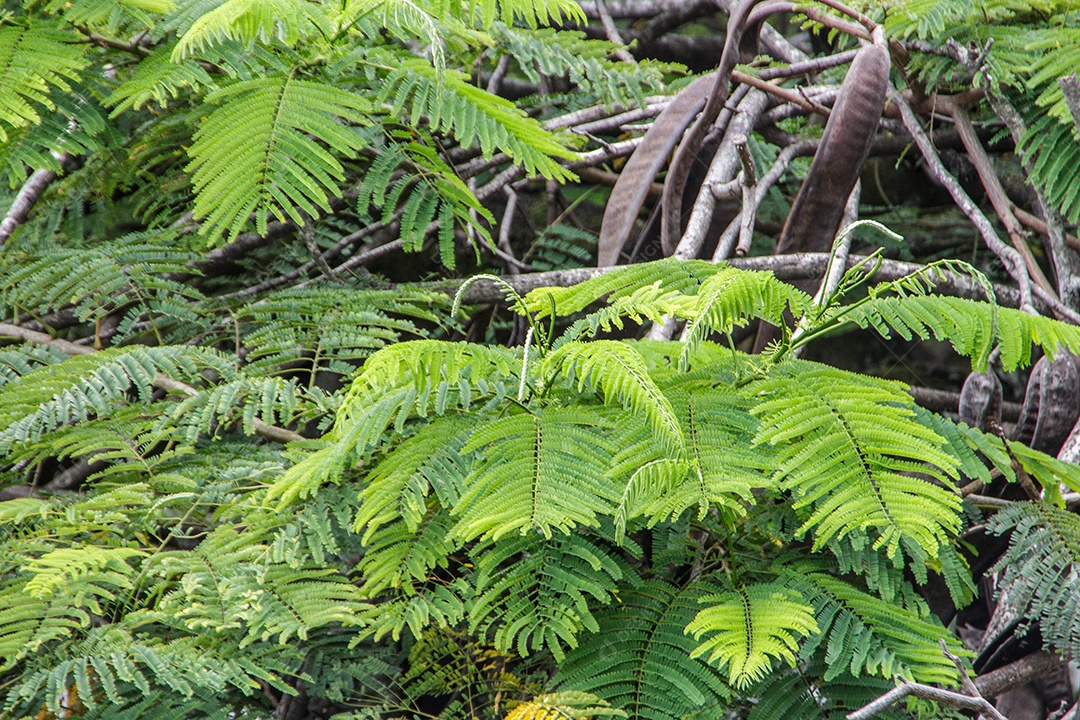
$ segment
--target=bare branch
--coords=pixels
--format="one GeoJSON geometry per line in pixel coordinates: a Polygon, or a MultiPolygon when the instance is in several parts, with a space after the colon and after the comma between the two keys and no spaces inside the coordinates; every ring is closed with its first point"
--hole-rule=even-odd
{"type": "MultiPolygon", "coordinates": [[[[49,185],[59,176],[55,170],[39,169],[32,173],[18,193],[4,218],[0,223],[0,247],[4,244],[18,226],[25,222],[33,208],[49,185]]],[[[68,153],[54,153],[53,156],[60,165],[62,171],[70,164],[73,159],[68,153]]]]}
{"type": "MultiPolygon", "coordinates": [[[[771,271],[780,280],[789,281],[823,277],[829,258],[829,253],[798,253],[793,254],[731,259],[727,262],[730,266],[741,269],[771,271]]],[[[522,296],[535,288],[549,286],[568,287],[617,269],[616,267],[583,268],[523,274],[503,279],[522,296]]],[[[978,300],[986,300],[983,287],[967,276],[938,271],[939,280],[935,285],[935,291],[939,294],[978,300]]],[[[462,299],[463,304],[471,305],[504,301],[506,288],[486,281],[470,284],[462,299]]],[[[923,265],[892,260],[881,260],[880,265],[873,277],[875,281],[888,282],[926,269],[923,265]]],[[[1016,289],[1006,286],[994,285],[996,300],[1003,306],[1017,308],[1022,298],[1016,289]]],[[[453,295],[461,282],[432,283],[429,287],[453,295]]],[[[850,255],[844,269],[866,260],[865,256],[850,255]]]]}
{"type": "Polygon", "coordinates": [[[1066,77],[1059,78],[1059,85],[1063,93],[1070,113],[1073,119],[1078,134],[1080,134],[1080,80],[1075,72],[1071,75],[1066,77]]]}
{"type": "Polygon", "coordinates": [[[1024,237],[1025,233],[1011,210],[1011,205],[991,163],[990,159],[978,138],[966,109],[963,105],[947,98],[938,100],[937,105],[946,109],[952,117],[968,155],[972,162],[995,211],[1005,228],[1013,245],[1022,257],[1029,275],[1040,287],[1056,297],[1055,291],[1040,269],[1024,237]]]}
{"type": "Polygon", "coordinates": [[[619,46],[613,53],[620,61],[635,63],[633,56],[625,49],[625,44],[615,25],[611,15],[608,11],[604,0],[595,0],[596,9],[601,19],[602,26],[609,41],[619,46]]]}
{"type": "Polygon", "coordinates": [[[1061,658],[1050,652],[1041,651],[1026,656],[1010,664],[980,676],[976,678],[974,682],[980,694],[985,697],[994,697],[1009,689],[1025,683],[1059,666],[1062,662],[1061,658]]]}
{"type": "Polygon", "coordinates": [[[742,209],[740,217],[739,241],[736,250],[736,254],[741,257],[746,255],[751,245],[757,208],[756,195],[758,180],[756,168],[748,147],[747,138],[744,134],[734,137],[733,142],[742,166],[742,171],[740,175],[742,190],[742,209]]]}
{"type": "Polygon", "coordinates": [[[893,101],[900,110],[905,127],[912,136],[918,146],[932,177],[948,190],[954,201],[977,228],[987,245],[1001,260],[1019,287],[1022,300],[1021,308],[1033,312],[1032,281],[1028,275],[1022,258],[1017,250],[1006,245],[998,236],[991,223],[963,189],[958,182],[946,169],[906,98],[899,93],[893,92],[893,101]]]}

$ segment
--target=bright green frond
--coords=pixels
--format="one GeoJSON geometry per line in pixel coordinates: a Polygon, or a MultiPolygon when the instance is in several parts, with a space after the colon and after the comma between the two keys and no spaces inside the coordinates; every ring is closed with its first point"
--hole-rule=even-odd
{"type": "Polygon", "coordinates": [[[565,147],[536,121],[508,101],[476,87],[465,74],[451,70],[439,71],[425,60],[408,60],[387,79],[382,98],[392,104],[394,111],[413,125],[420,125],[422,118],[435,130],[453,135],[461,145],[469,147],[478,146],[486,158],[492,156],[497,151],[501,151],[525,168],[526,172],[564,181],[573,180],[575,176],[559,164],[556,159],[573,160],[578,156],[565,147]]]}
{"type": "Polygon", "coordinates": [[[55,13],[74,25],[93,25],[116,26],[129,17],[146,26],[152,26],[156,20],[154,16],[170,12],[175,6],[173,0],[74,0],[50,0],[44,5],[47,11],[55,13]]]}
{"type": "Polygon", "coordinates": [[[606,473],[613,450],[605,417],[584,408],[571,410],[543,410],[512,415],[486,424],[472,434],[462,453],[477,453],[476,462],[453,514],[459,519],[453,533],[466,541],[482,536],[496,539],[513,531],[523,534],[535,531],[550,539],[553,529],[569,534],[577,525],[596,526],[597,516],[611,512],[619,493],[606,473]]]}
{"type": "Polygon", "coordinates": [[[547,317],[553,314],[557,317],[565,317],[581,311],[593,303],[606,299],[610,303],[631,295],[640,288],[659,282],[658,290],[662,292],[675,291],[690,295],[696,294],[701,284],[708,278],[722,271],[725,266],[701,260],[688,261],[667,258],[662,260],[619,267],[590,279],[567,287],[543,287],[530,291],[524,298],[525,309],[539,318],[547,317]]]}
{"type": "Polygon", "coordinates": [[[1031,344],[1037,345],[1052,358],[1060,346],[1074,353],[1080,353],[1080,328],[1051,319],[1011,309],[954,297],[919,296],[915,297],[877,297],[844,313],[845,319],[862,327],[872,327],[887,337],[894,331],[909,340],[916,336],[923,339],[933,338],[950,341],[958,353],[972,358],[973,369],[984,372],[989,352],[1000,343],[1002,368],[1008,372],[1031,362],[1031,344]]]}
{"type": "Polygon", "coordinates": [[[549,385],[561,376],[566,384],[576,384],[578,391],[600,392],[607,404],[618,403],[638,416],[650,427],[655,437],[669,453],[681,451],[685,444],[683,431],[669,399],[662,392],[651,377],[642,357],[632,346],[612,340],[599,340],[591,342],[577,342],[566,345],[546,357],[540,372],[549,385]]]}
{"type": "Polygon", "coordinates": [[[757,420],[750,414],[746,400],[736,393],[721,387],[665,391],[679,418],[686,439],[685,452],[678,456],[669,456],[658,447],[652,435],[636,423],[627,423],[626,434],[619,436],[619,451],[612,461],[612,476],[625,488],[614,520],[620,535],[628,520],[638,516],[650,517],[650,525],[674,517],[694,506],[699,521],[710,508],[718,508],[731,518],[745,513],[744,504],[752,500],[752,489],[771,486],[770,472],[775,461],[769,448],[750,442],[758,430],[757,420]]]}
{"type": "Polygon", "coordinates": [[[39,123],[41,110],[55,108],[49,97],[52,88],[70,91],[69,81],[77,81],[79,72],[87,63],[83,55],[84,46],[65,42],[68,36],[44,24],[35,24],[28,27],[0,26],[0,142],[7,142],[9,131],[39,123]]]}
{"type": "Polygon", "coordinates": [[[167,107],[169,100],[177,100],[182,89],[191,88],[195,89],[213,87],[213,81],[205,69],[193,60],[172,61],[173,45],[167,45],[157,49],[148,57],[142,60],[128,79],[113,91],[105,103],[113,108],[110,116],[115,117],[130,109],[137,110],[152,100],[161,108],[167,107]]]}
{"type": "Polygon", "coordinates": [[[467,418],[451,416],[439,419],[420,428],[415,435],[398,444],[365,478],[367,484],[359,494],[361,503],[353,525],[354,530],[363,533],[364,544],[372,542],[372,534],[386,524],[402,521],[409,532],[415,532],[428,513],[428,497],[434,492],[443,507],[450,509],[456,506],[475,459],[474,455],[460,452],[476,424],[467,418]]]}
{"type": "Polygon", "coordinates": [[[742,327],[754,319],[761,319],[775,325],[783,324],[783,312],[788,309],[798,318],[810,303],[810,297],[792,286],[776,279],[771,272],[744,271],[725,266],[716,274],[705,280],[698,291],[696,307],[687,324],[685,332],[684,349],[679,361],[680,369],[685,371],[699,343],[711,333],[729,333],[736,327],[742,327]]]}
{"type": "Polygon", "coordinates": [[[71,593],[73,587],[83,583],[110,584],[120,588],[127,587],[135,569],[127,561],[132,558],[146,557],[147,553],[133,548],[85,545],[81,546],[55,549],[37,558],[21,569],[30,576],[23,591],[39,599],[48,599],[60,591],[71,593]]]}
{"type": "Polygon", "coordinates": [[[609,305],[589,314],[572,324],[552,345],[552,350],[556,350],[569,343],[584,337],[591,337],[602,331],[624,328],[624,318],[640,324],[646,321],[662,322],[666,316],[685,317],[689,315],[694,307],[696,298],[684,295],[674,290],[665,290],[661,288],[661,281],[641,287],[628,295],[612,299],[609,305]]]}
{"type": "Polygon", "coordinates": [[[799,646],[798,639],[819,632],[811,606],[804,603],[798,594],[780,584],[766,583],[747,586],[702,598],[699,602],[709,604],[708,608],[701,610],[685,629],[697,640],[706,637],[692,653],[691,658],[708,654],[709,662],[726,671],[731,684],[742,690],[769,672],[774,660],[783,660],[794,666],[799,646]]]}
{"type": "Polygon", "coordinates": [[[347,420],[349,413],[379,399],[389,389],[406,388],[412,391],[416,414],[424,418],[431,410],[442,415],[448,407],[456,407],[458,402],[467,410],[474,395],[479,398],[504,393],[506,384],[517,387],[521,364],[520,350],[460,342],[433,340],[418,340],[398,343],[382,349],[369,358],[347,392],[341,413],[347,420]]]}
{"type": "Polygon", "coordinates": [[[304,225],[306,215],[314,217],[329,209],[329,198],[337,195],[345,174],[338,156],[352,157],[362,145],[360,136],[340,120],[364,125],[370,106],[364,98],[321,81],[285,76],[270,77],[241,81],[209,94],[205,102],[218,106],[200,126],[189,151],[192,160],[188,166],[197,195],[194,210],[195,216],[205,218],[201,232],[216,238],[226,234],[233,237],[247,224],[249,216],[254,212],[256,231],[265,235],[269,214],[304,225]]]}
{"type": "Polygon", "coordinates": [[[578,648],[569,651],[554,680],[555,688],[592,692],[636,718],[651,720],[677,720],[688,717],[718,715],[732,693],[722,673],[702,659],[690,656],[697,644],[684,631],[700,610],[699,599],[707,592],[702,586],[694,585],[681,589],[662,581],[650,581],[620,595],[619,602],[595,612],[599,630],[583,638],[578,648]]]}
{"type": "Polygon", "coordinates": [[[775,478],[793,494],[794,506],[803,511],[801,532],[813,530],[815,549],[832,539],[856,532],[872,532],[874,548],[885,547],[889,555],[896,554],[905,538],[919,544],[930,557],[959,529],[960,496],[915,475],[921,473],[950,485],[957,474],[958,460],[942,450],[943,439],[916,420],[910,397],[899,384],[805,362],[791,362],[777,368],[770,379],[750,385],[747,393],[764,400],[751,410],[762,421],[757,441],[776,445],[780,462],[775,478]]]}
{"type": "Polygon", "coordinates": [[[210,46],[225,41],[238,41],[245,44],[258,40],[279,39],[290,45],[327,23],[322,15],[320,5],[302,0],[226,0],[201,16],[183,34],[171,54],[174,61],[186,59],[210,46]]]}

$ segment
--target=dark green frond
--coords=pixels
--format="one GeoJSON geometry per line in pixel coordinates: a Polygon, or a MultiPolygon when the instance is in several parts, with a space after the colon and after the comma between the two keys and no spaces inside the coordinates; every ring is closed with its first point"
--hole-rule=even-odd
{"type": "Polygon", "coordinates": [[[577,534],[553,540],[533,536],[507,538],[490,545],[479,545],[473,555],[476,566],[476,597],[468,609],[470,631],[490,639],[496,649],[526,656],[545,648],[561,660],[567,650],[577,647],[579,635],[587,631],[596,633],[600,630],[590,605],[611,603],[617,593],[619,580],[624,580],[622,566],[609,551],[577,534]]]}
{"type": "Polygon", "coordinates": [[[1003,572],[1004,576],[999,583],[1000,602],[1007,603],[1019,616],[1039,621],[1044,641],[1070,659],[1080,658],[1080,581],[1075,570],[1080,560],[1080,518],[1069,512],[1043,503],[1017,502],[997,513],[988,523],[988,529],[998,534],[1011,533],[1009,548],[990,572],[1003,572]]]}
{"type": "Polygon", "coordinates": [[[801,648],[805,658],[821,646],[825,651],[826,671],[823,678],[827,681],[847,673],[857,677],[867,673],[887,679],[900,675],[919,682],[952,685],[957,681],[955,665],[941,653],[940,639],[950,639],[950,651],[957,655],[964,652],[958,641],[952,640],[946,628],[894,604],[860,591],[842,580],[820,573],[790,575],[785,584],[799,592],[813,607],[819,631],[801,648]]]}
{"type": "Polygon", "coordinates": [[[681,589],[662,581],[650,581],[620,595],[620,602],[595,612],[599,629],[583,638],[579,647],[568,652],[553,682],[556,688],[592,692],[634,717],[646,720],[681,720],[685,718],[715,717],[733,693],[722,673],[704,660],[690,656],[697,643],[683,631],[700,609],[698,602],[707,591],[703,586],[693,585],[681,589]]]}
{"type": "Polygon", "coordinates": [[[175,380],[200,382],[203,369],[212,369],[227,377],[233,373],[232,365],[224,356],[212,350],[168,346],[159,348],[137,347],[105,350],[95,354],[72,357],[65,362],[40,367],[0,388],[0,447],[9,450],[13,444],[39,440],[43,435],[67,423],[110,415],[131,393],[135,393],[141,402],[148,402],[158,373],[166,374],[175,380]]]}

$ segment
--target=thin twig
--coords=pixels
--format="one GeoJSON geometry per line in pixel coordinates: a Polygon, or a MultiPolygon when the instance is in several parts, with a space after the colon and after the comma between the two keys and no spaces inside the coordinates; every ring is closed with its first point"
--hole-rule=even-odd
{"type": "Polygon", "coordinates": [[[608,39],[610,41],[618,46],[613,53],[618,60],[633,63],[635,62],[634,58],[625,48],[626,43],[622,39],[606,6],[605,0],[595,0],[596,4],[596,8],[599,14],[603,28],[608,39]]]}
{"type": "Polygon", "coordinates": [[[1026,311],[1035,313],[1032,296],[1032,281],[1028,275],[1022,258],[1017,250],[1006,245],[998,236],[991,223],[963,189],[957,180],[947,171],[907,100],[901,94],[893,92],[893,103],[899,108],[905,126],[916,142],[931,174],[950,194],[955,202],[979,231],[985,243],[1004,264],[1009,273],[1017,283],[1022,298],[1021,307],[1026,311]]]}
{"type": "MultiPolygon", "coordinates": [[[[756,207],[760,206],[769,190],[782,176],[794,158],[813,155],[818,145],[818,141],[808,140],[800,140],[786,146],[778,155],[772,166],[759,181],[754,201],[756,207]]],[[[732,254],[739,225],[738,217],[731,222],[721,235],[712,259],[715,262],[727,260],[732,254]]]]}
{"type": "Polygon", "coordinates": [[[503,54],[500,58],[491,76],[488,81],[486,88],[487,92],[494,94],[498,94],[502,81],[508,71],[510,60],[510,54],[503,54]]]}
{"type": "Polygon", "coordinates": [[[738,256],[745,256],[751,246],[757,207],[756,198],[756,191],[758,180],[756,168],[748,147],[747,136],[739,135],[732,139],[742,167],[740,178],[742,189],[742,206],[738,246],[735,251],[738,256]]]}
{"type": "Polygon", "coordinates": [[[1056,297],[1054,289],[1042,272],[1030,249],[1024,236],[1025,232],[1011,210],[1011,204],[994,170],[989,157],[978,138],[965,106],[943,97],[937,104],[945,109],[952,117],[963,144],[995,211],[1005,228],[1013,245],[1022,257],[1032,280],[1049,293],[1056,297]]]}

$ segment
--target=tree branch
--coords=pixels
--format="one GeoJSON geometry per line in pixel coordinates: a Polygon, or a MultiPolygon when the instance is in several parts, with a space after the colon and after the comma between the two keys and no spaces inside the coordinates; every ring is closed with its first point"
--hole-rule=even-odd
{"type": "MultiPolygon", "coordinates": [[[[4,218],[0,223],[0,247],[4,244],[13,233],[18,226],[25,222],[34,206],[48,187],[59,176],[56,171],[45,169],[39,169],[31,174],[18,193],[4,218]]],[[[57,153],[53,152],[53,156],[59,164],[62,172],[74,159],[66,152],[57,153]]]]}
{"type": "Polygon", "coordinates": [[[1006,245],[998,236],[990,222],[962,188],[957,180],[947,171],[908,101],[899,93],[893,92],[893,101],[900,111],[905,126],[916,142],[931,174],[950,194],[955,202],[979,231],[984,241],[994,254],[998,256],[1019,287],[1022,309],[1034,311],[1032,281],[1028,275],[1022,258],[1017,250],[1006,245]]]}
{"type": "MultiPolygon", "coordinates": [[[[830,257],[828,253],[797,253],[786,255],[737,258],[726,261],[730,266],[741,269],[771,271],[779,280],[790,281],[822,277],[830,257]]],[[[617,267],[582,268],[523,274],[502,279],[522,295],[538,287],[552,286],[565,287],[577,284],[619,268],[617,267]]],[[[986,300],[983,287],[967,276],[940,271],[934,288],[939,294],[978,300],[986,300]]],[[[506,298],[503,286],[484,280],[470,284],[462,299],[463,304],[470,305],[500,302],[506,298]]],[[[924,265],[884,259],[873,276],[874,281],[892,281],[926,269],[924,265]]],[[[1021,297],[1017,290],[1008,286],[994,285],[996,300],[1004,307],[1019,308],[1021,297]]],[[[434,283],[426,287],[453,295],[464,281],[434,283]]],[[[866,259],[866,256],[850,255],[845,267],[849,268],[866,259]]]]}

